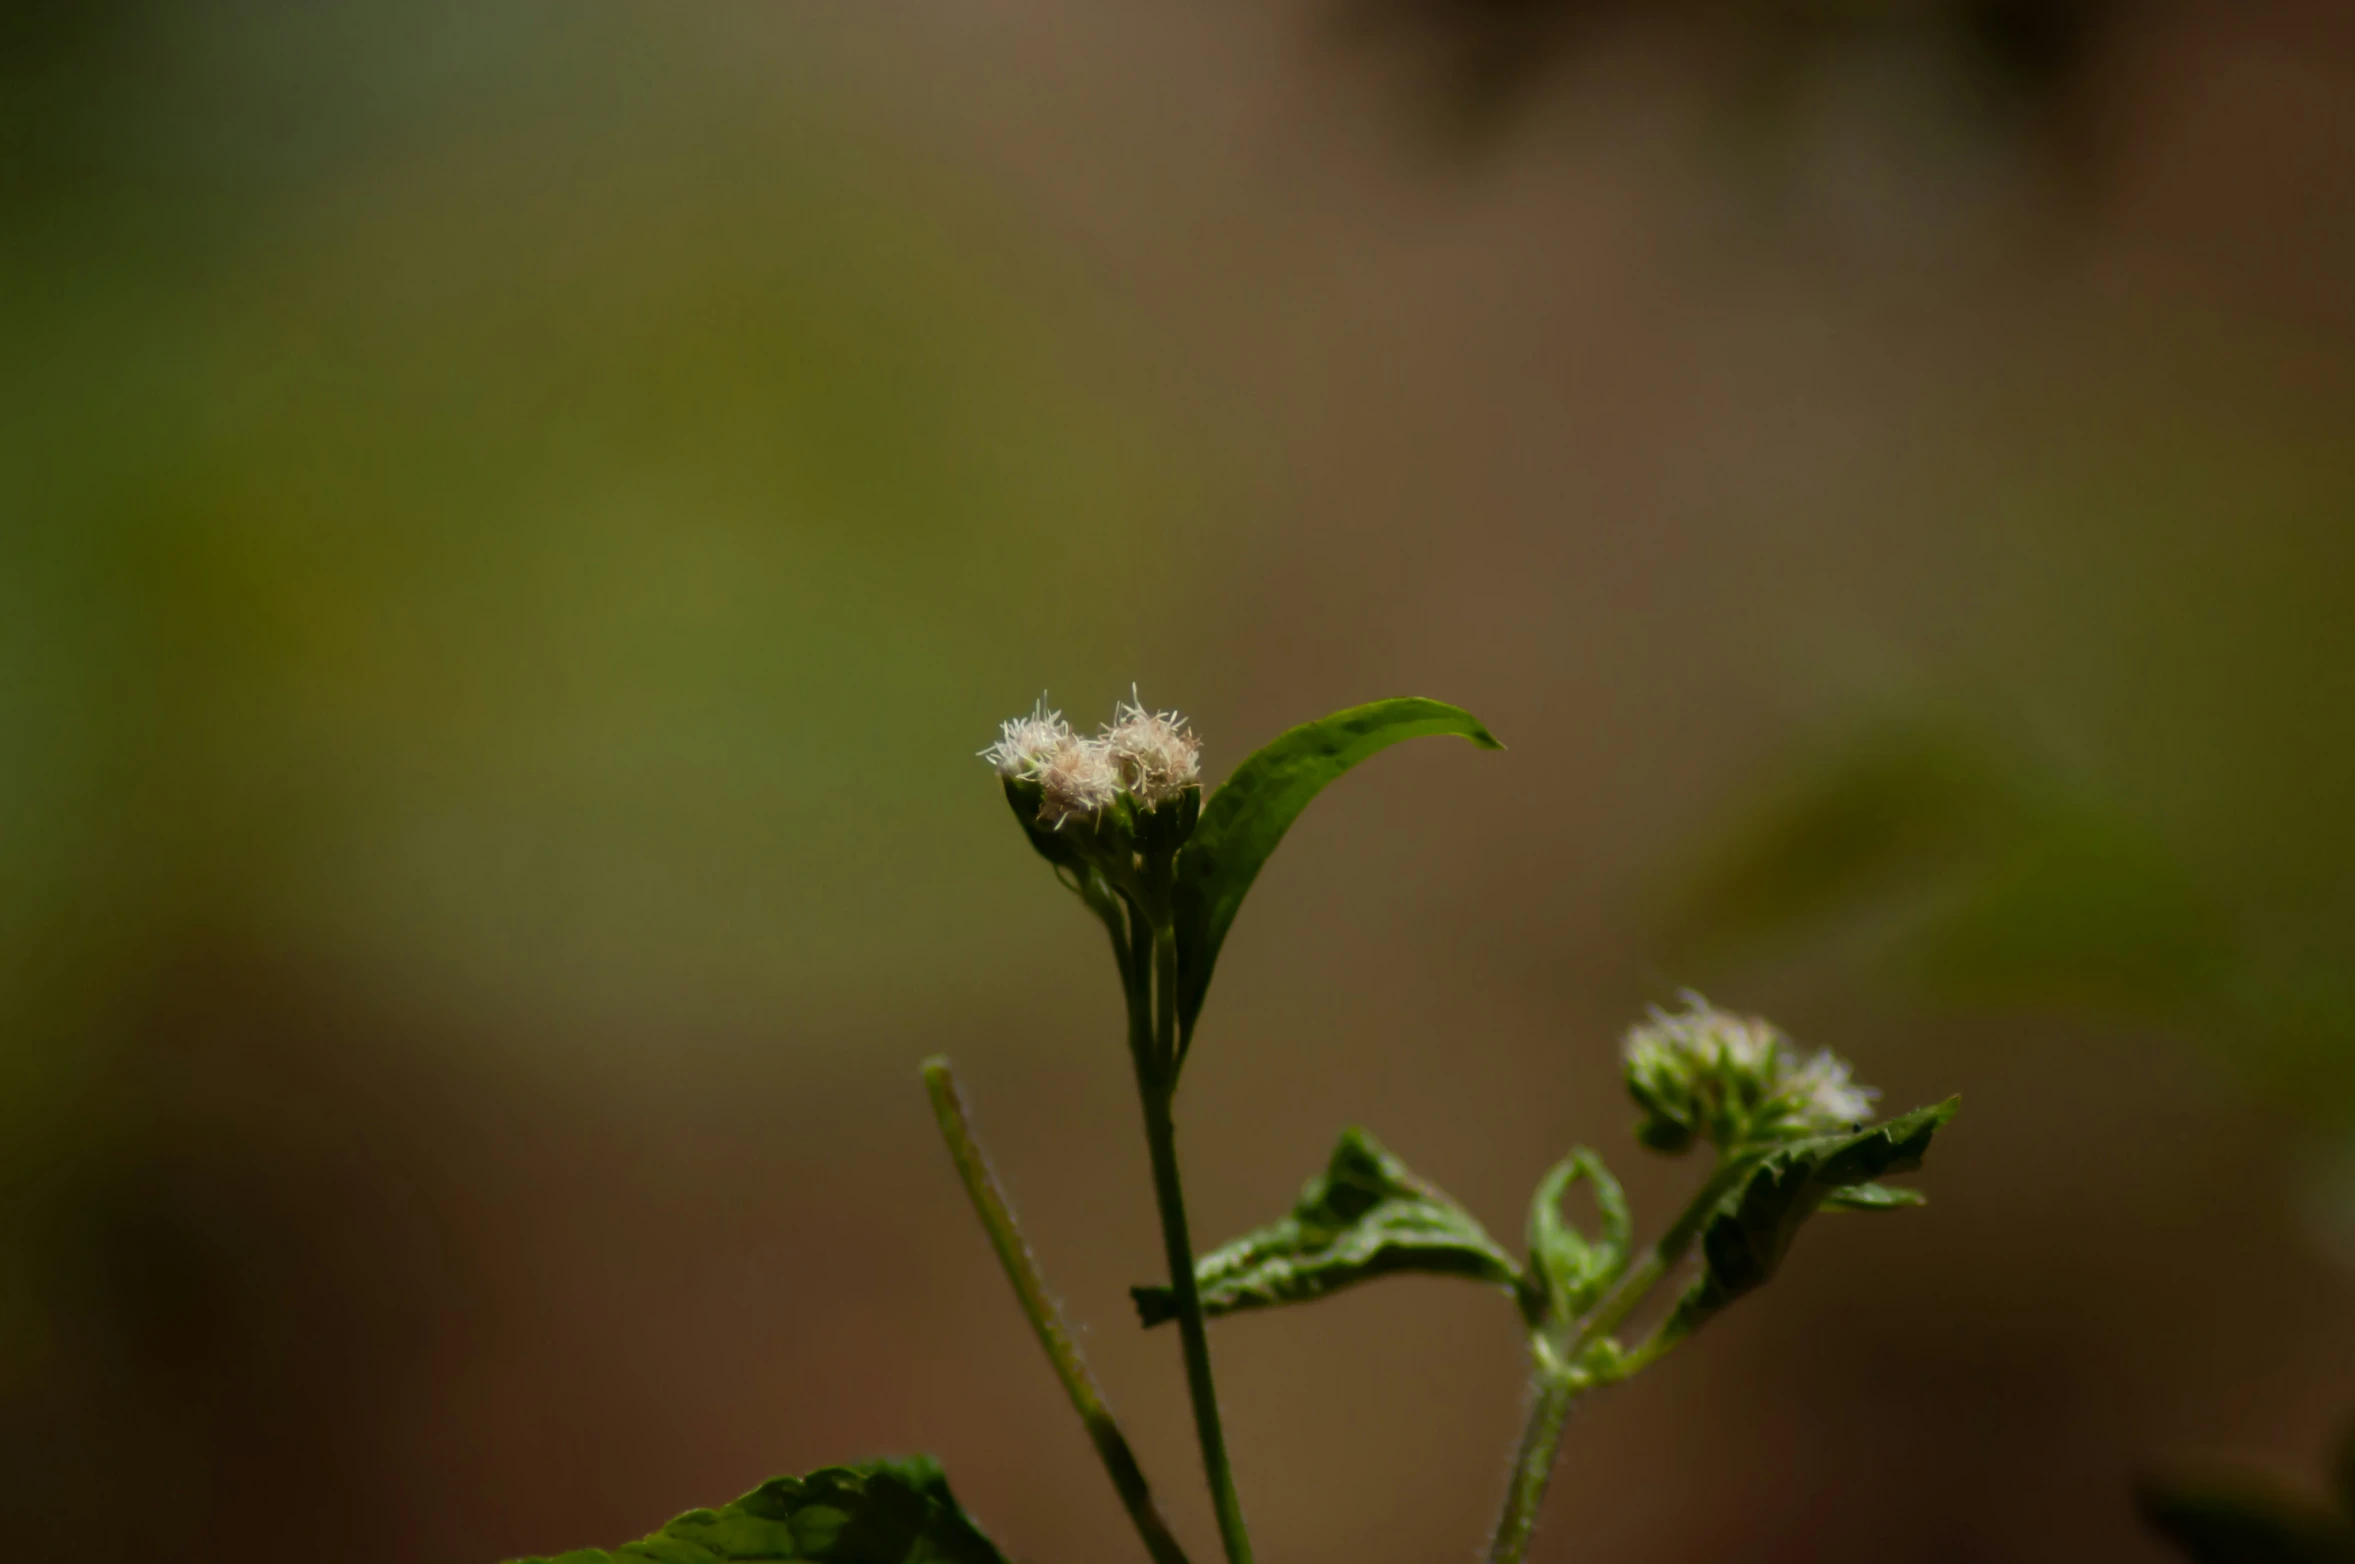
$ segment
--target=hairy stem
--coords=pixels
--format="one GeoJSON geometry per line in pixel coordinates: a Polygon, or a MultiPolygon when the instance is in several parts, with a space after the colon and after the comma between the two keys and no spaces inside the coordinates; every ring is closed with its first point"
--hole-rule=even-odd
{"type": "MultiPolygon", "coordinates": [[[[1529,1546],[1558,1451],[1563,1425],[1576,1398],[1597,1383],[1578,1365],[1587,1348],[1617,1328],[1686,1255],[1717,1206],[1755,1165],[1755,1157],[1722,1154],[1711,1175],[1671,1226],[1573,1330],[1564,1322],[1532,1339],[1536,1362],[1532,1372],[1530,1412],[1516,1456],[1505,1502],[1492,1539],[1488,1564],[1519,1564],[1529,1546]]],[[[1658,1335],[1617,1365],[1604,1382],[1614,1382],[1644,1367],[1674,1345],[1674,1340],[1658,1335]]]]}
{"type": "Polygon", "coordinates": [[[1059,1310],[1047,1292],[1034,1259],[974,1132],[947,1058],[935,1056],[923,1065],[924,1080],[944,1139],[961,1178],[1024,1313],[1065,1390],[1154,1564],[1188,1564],[1187,1558],[1158,1509],[1142,1469],[1080,1353],[1059,1310]]]}
{"type": "Polygon", "coordinates": [[[1224,1439],[1177,1158],[1173,1110],[1176,1078],[1175,939],[1164,930],[1154,939],[1153,964],[1160,996],[1152,1057],[1138,1056],[1137,1075],[1156,1196],[1189,1390],[1206,1476],[1228,1564],[1251,1564],[1251,1546],[1224,1439]]]}
{"type": "Polygon", "coordinates": [[[1567,1417],[1581,1387],[1573,1376],[1557,1371],[1533,1375],[1531,1404],[1516,1454],[1506,1500],[1493,1535],[1488,1555],[1490,1564],[1519,1564],[1529,1546],[1555,1462],[1567,1417]]]}

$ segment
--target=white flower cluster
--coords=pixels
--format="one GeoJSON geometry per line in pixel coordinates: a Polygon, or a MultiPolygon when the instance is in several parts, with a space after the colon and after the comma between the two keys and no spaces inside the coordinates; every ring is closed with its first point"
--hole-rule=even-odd
{"type": "Polygon", "coordinates": [[[1629,1030],[1622,1049],[1627,1066],[1651,1076],[1672,1077],[1728,1073],[1754,1077],[1769,1074],[1787,1046],[1778,1030],[1761,1018],[1738,1016],[1715,1009],[1696,995],[1687,995],[1687,1008],[1679,1014],[1654,1009],[1648,1020],[1629,1030]]]}
{"type": "Polygon", "coordinates": [[[1854,1081],[1850,1064],[1827,1050],[1820,1051],[1787,1077],[1781,1093],[1799,1121],[1819,1130],[1859,1126],[1871,1118],[1878,1090],[1854,1081]]]}
{"type": "Polygon", "coordinates": [[[1071,818],[1090,817],[1112,804],[1124,790],[1146,808],[1155,808],[1199,782],[1200,745],[1180,713],[1151,711],[1135,699],[1116,705],[1114,718],[1097,737],[1075,734],[1059,712],[1046,709],[1043,698],[1030,714],[1004,721],[999,740],[980,753],[1006,778],[1036,782],[1042,790],[1040,821],[1057,828],[1071,818]]]}
{"type": "Polygon", "coordinates": [[[1627,1034],[1623,1049],[1626,1080],[1632,1094],[1654,1119],[1675,1130],[1671,1140],[1697,1133],[1719,1141],[1796,1133],[1819,1133],[1861,1125],[1870,1118],[1878,1092],[1855,1081],[1850,1065],[1827,1049],[1803,1060],[1780,1031],[1764,1020],[1721,1012],[1696,996],[1687,996],[1687,1007],[1677,1014],[1658,1011],[1627,1034]]]}
{"type": "Polygon", "coordinates": [[[1106,727],[1102,741],[1117,762],[1123,786],[1148,807],[1157,807],[1200,781],[1200,744],[1179,712],[1151,712],[1135,699],[1133,688],[1130,702],[1116,704],[1114,721],[1106,727]]]}

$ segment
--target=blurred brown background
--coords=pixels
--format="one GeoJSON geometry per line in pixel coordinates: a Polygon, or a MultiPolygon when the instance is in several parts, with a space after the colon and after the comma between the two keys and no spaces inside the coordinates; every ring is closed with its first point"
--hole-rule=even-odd
{"type": "MultiPolygon", "coordinates": [[[[1041,690],[1090,721],[1130,686],[1195,716],[1214,776],[1286,724],[1379,694],[1428,693],[1476,710],[1512,748],[1410,745],[1339,785],[1277,856],[1231,942],[1181,1102],[1195,1218],[1206,1244],[1274,1214],[1356,1120],[1510,1236],[1537,1174],[1577,1139],[1603,1147],[1656,1225],[1693,1172],[1637,1153],[1613,1070],[1618,1030],[1687,984],[1856,1056],[1896,1106],[1964,1093],[1921,1214],[1821,1223],[1779,1284],[1574,1426],[1537,1556],[1591,1560],[2156,1559],[2124,1497],[2134,1462],[2214,1451],[2307,1479],[2355,1401],[2355,360],[2355,28],[2340,3],[1609,4],[1560,0],[622,5],[7,0],[0,28],[0,1497],[20,1548],[87,1559],[464,1561],[629,1537],[783,1470],[929,1447],[997,1537],[1045,1564],[1137,1556],[935,1144],[914,1067],[950,1051],[1035,1240],[1180,1527],[1210,1552],[1173,1340],[1132,1329],[1123,1286],[1155,1275],[1148,1188],[1100,937],[1024,849],[974,751],[1041,690]]],[[[1215,1332],[1244,1493],[1270,1561],[1469,1558],[1499,1496],[1521,1374],[1509,1306],[1468,1287],[1406,1280],[1215,1332]]]]}

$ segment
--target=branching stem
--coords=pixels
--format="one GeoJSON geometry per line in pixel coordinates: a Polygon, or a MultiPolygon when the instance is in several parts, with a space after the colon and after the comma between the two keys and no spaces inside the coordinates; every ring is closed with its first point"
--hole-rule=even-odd
{"type": "Polygon", "coordinates": [[[1673,1224],[1574,1328],[1569,1322],[1552,1322],[1534,1339],[1530,1410],[1488,1556],[1489,1564],[1520,1564],[1532,1539],[1570,1408],[1586,1391],[1628,1376],[1665,1352],[1674,1340],[1660,1335],[1598,1376],[1583,1363],[1589,1348],[1618,1327],[1686,1255],[1720,1202],[1755,1164],[1754,1157],[1721,1156],[1711,1175],[1673,1224]]]}

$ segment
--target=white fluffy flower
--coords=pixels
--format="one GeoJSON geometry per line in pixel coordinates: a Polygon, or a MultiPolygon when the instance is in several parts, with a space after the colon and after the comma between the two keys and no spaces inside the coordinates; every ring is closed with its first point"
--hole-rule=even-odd
{"type": "Polygon", "coordinates": [[[1043,696],[1031,714],[1008,719],[1001,726],[1001,737],[979,754],[1007,778],[1037,780],[1043,767],[1072,736],[1060,712],[1045,709],[1043,696]]]}
{"type": "Polygon", "coordinates": [[[1782,1092],[1796,1117],[1809,1127],[1826,1130],[1856,1126],[1869,1120],[1878,1091],[1854,1081],[1850,1064],[1828,1051],[1819,1051],[1787,1079],[1782,1092]]]}
{"type": "Polygon", "coordinates": [[[1770,1074],[1785,1054],[1784,1040],[1778,1030],[1761,1018],[1732,1016],[1721,1012],[1716,1015],[1712,1030],[1722,1064],[1746,1075],[1770,1074]]]}
{"type": "Polygon", "coordinates": [[[1065,734],[1055,749],[1038,764],[1033,776],[1044,791],[1039,813],[1040,822],[1058,828],[1071,818],[1093,816],[1115,800],[1120,788],[1120,768],[1110,748],[1101,741],[1065,734]]]}
{"type": "Polygon", "coordinates": [[[1116,706],[1115,720],[1105,728],[1102,742],[1116,761],[1121,782],[1143,805],[1154,808],[1199,781],[1200,744],[1178,712],[1152,712],[1133,698],[1116,706]]]}
{"type": "Polygon", "coordinates": [[[1739,1016],[1716,1009],[1697,995],[1687,994],[1685,1011],[1673,1014],[1655,1008],[1648,1021],[1630,1030],[1623,1043],[1623,1055],[1629,1065],[1653,1069],[1730,1070],[1756,1078],[1771,1077],[1784,1053],[1783,1037],[1771,1024],[1759,1018],[1739,1016]]]}

